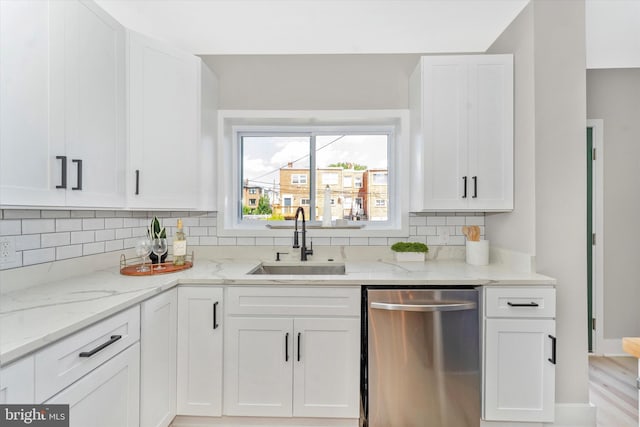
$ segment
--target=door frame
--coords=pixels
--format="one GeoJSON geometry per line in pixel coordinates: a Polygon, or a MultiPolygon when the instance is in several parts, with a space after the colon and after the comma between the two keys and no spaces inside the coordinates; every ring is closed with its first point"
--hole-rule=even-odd
{"type": "Polygon", "coordinates": [[[614,353],[619,354],[620,346],[619,340],[613,339],[605,340],[603,332],[604,326],[604,240],[604,221],[603,190],[604,186],[603,165],[604,154],[603,143],[603,119],[588,119],[586,128],[592,128],[593,146],[596,151],[596,158],[593,166],[592,185],[593,196],[592,211],[593,224],[591,229],[596,235],[596,245],[592,245],[592,275],[593,291],[592,295],[593,311],[592,315],[596,318],[596,329],[588,332],[593,336],[592,354],[607,354],[614,353]]]}

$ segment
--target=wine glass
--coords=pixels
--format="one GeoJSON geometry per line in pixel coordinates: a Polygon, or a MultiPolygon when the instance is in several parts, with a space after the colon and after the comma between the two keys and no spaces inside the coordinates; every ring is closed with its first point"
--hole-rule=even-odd
{"type": "Polygon", "coordinates": [[[135,270],[138,272],[147,272],[151,269],[145,265],[146,257],[148,257],[152,250],[152,245],[150,240],[146,239],[142,239],[138,241],[137,240],[135,248],[136,254],[140,257],[142,261],[142,265],[135,270]]]}
{"type": "Polygon", "coordinates": [[[155,270],[165,270],[166,268],[161,265],[161,257],[167,252],[168,248],[166,239],[161,238],[157,238],[153,240],[152,251],[157,257],[158,261],[158,265],[155,270]]]}

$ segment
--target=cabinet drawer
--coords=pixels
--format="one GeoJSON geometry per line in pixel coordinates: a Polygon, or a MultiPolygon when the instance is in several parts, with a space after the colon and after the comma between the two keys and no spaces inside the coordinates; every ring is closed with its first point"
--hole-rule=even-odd
{"type": "Polygon", "coordinates": [[[508,288],[497,287],[495,288],[485,288],[485,317],[509,317],[542,318],[555,318],[555,288],[549,288],[528,287],[522,288],[508,288]]]}
{"type": "Polygon", "coordinates": [[[226,309],[226,314],[233,315],[267,314],[280,315],[307,315],[360,316],[360,287],[352,287],[329,288],[325,287],[246,287],[231,287],[227,288],[226,309]]]}
{"type": "Polygon", "coordinates": [[[121,351],[139,340],[140,332],[140,311],[139,306],[135,306],[78,332],[43,349],[35,355],[35,382],[36,402],[42,402],[94,369],[121,351]],[[107,346],[103,344],[113,342],[107,346]],[[82,358],[79,353],[84,353],[82,358]],[[94,352],[90,355],[86,354],[94,352]]]}

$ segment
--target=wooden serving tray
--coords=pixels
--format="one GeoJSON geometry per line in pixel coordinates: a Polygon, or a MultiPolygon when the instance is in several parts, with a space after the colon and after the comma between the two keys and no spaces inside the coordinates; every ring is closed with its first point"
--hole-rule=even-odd
{"type": "Polygon", "coordinates": [[[145,263],[151,270],[142,272],[136,270],[142,265],[141,263],[133,264],[128,264],[124,254],[121,255],[120,260],[120,273],[124,275],[135,276],[144,276],[164,274],[172,273],[192,268],[194,256],[192,252],[191,256],[187,255],[186,257],[191,259],[191,261],[185,259],[185,264],[180,266],[174,265],[172,261],[167,261],[163,263],[157,264],[145,263]],[[161,270],[157,270],[158,265],[165,268],[161,270]]]}

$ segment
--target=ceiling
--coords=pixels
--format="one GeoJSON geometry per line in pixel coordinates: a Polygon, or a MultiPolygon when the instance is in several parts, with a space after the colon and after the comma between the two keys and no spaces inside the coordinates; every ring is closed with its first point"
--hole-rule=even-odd
{"type": "Polygon", "coordinates": [[[194,54],[203,55],[242,54],[322,54],[484,52],[526,5],[529,0],[202,0],[97,0],[103,8],[128,28],[168,42],[194,54]]]}
{"type": "MultiPolygon", "coordinates": [[[[523,9],[530,0],[96,0],[103,8],[128,28],[167,42],[196,55],[352,54],[484,52],[523,9]]],[[[640,67],[640,0],[585,0],[586,30],[586,68],[619,68],[640,67]]]]}

